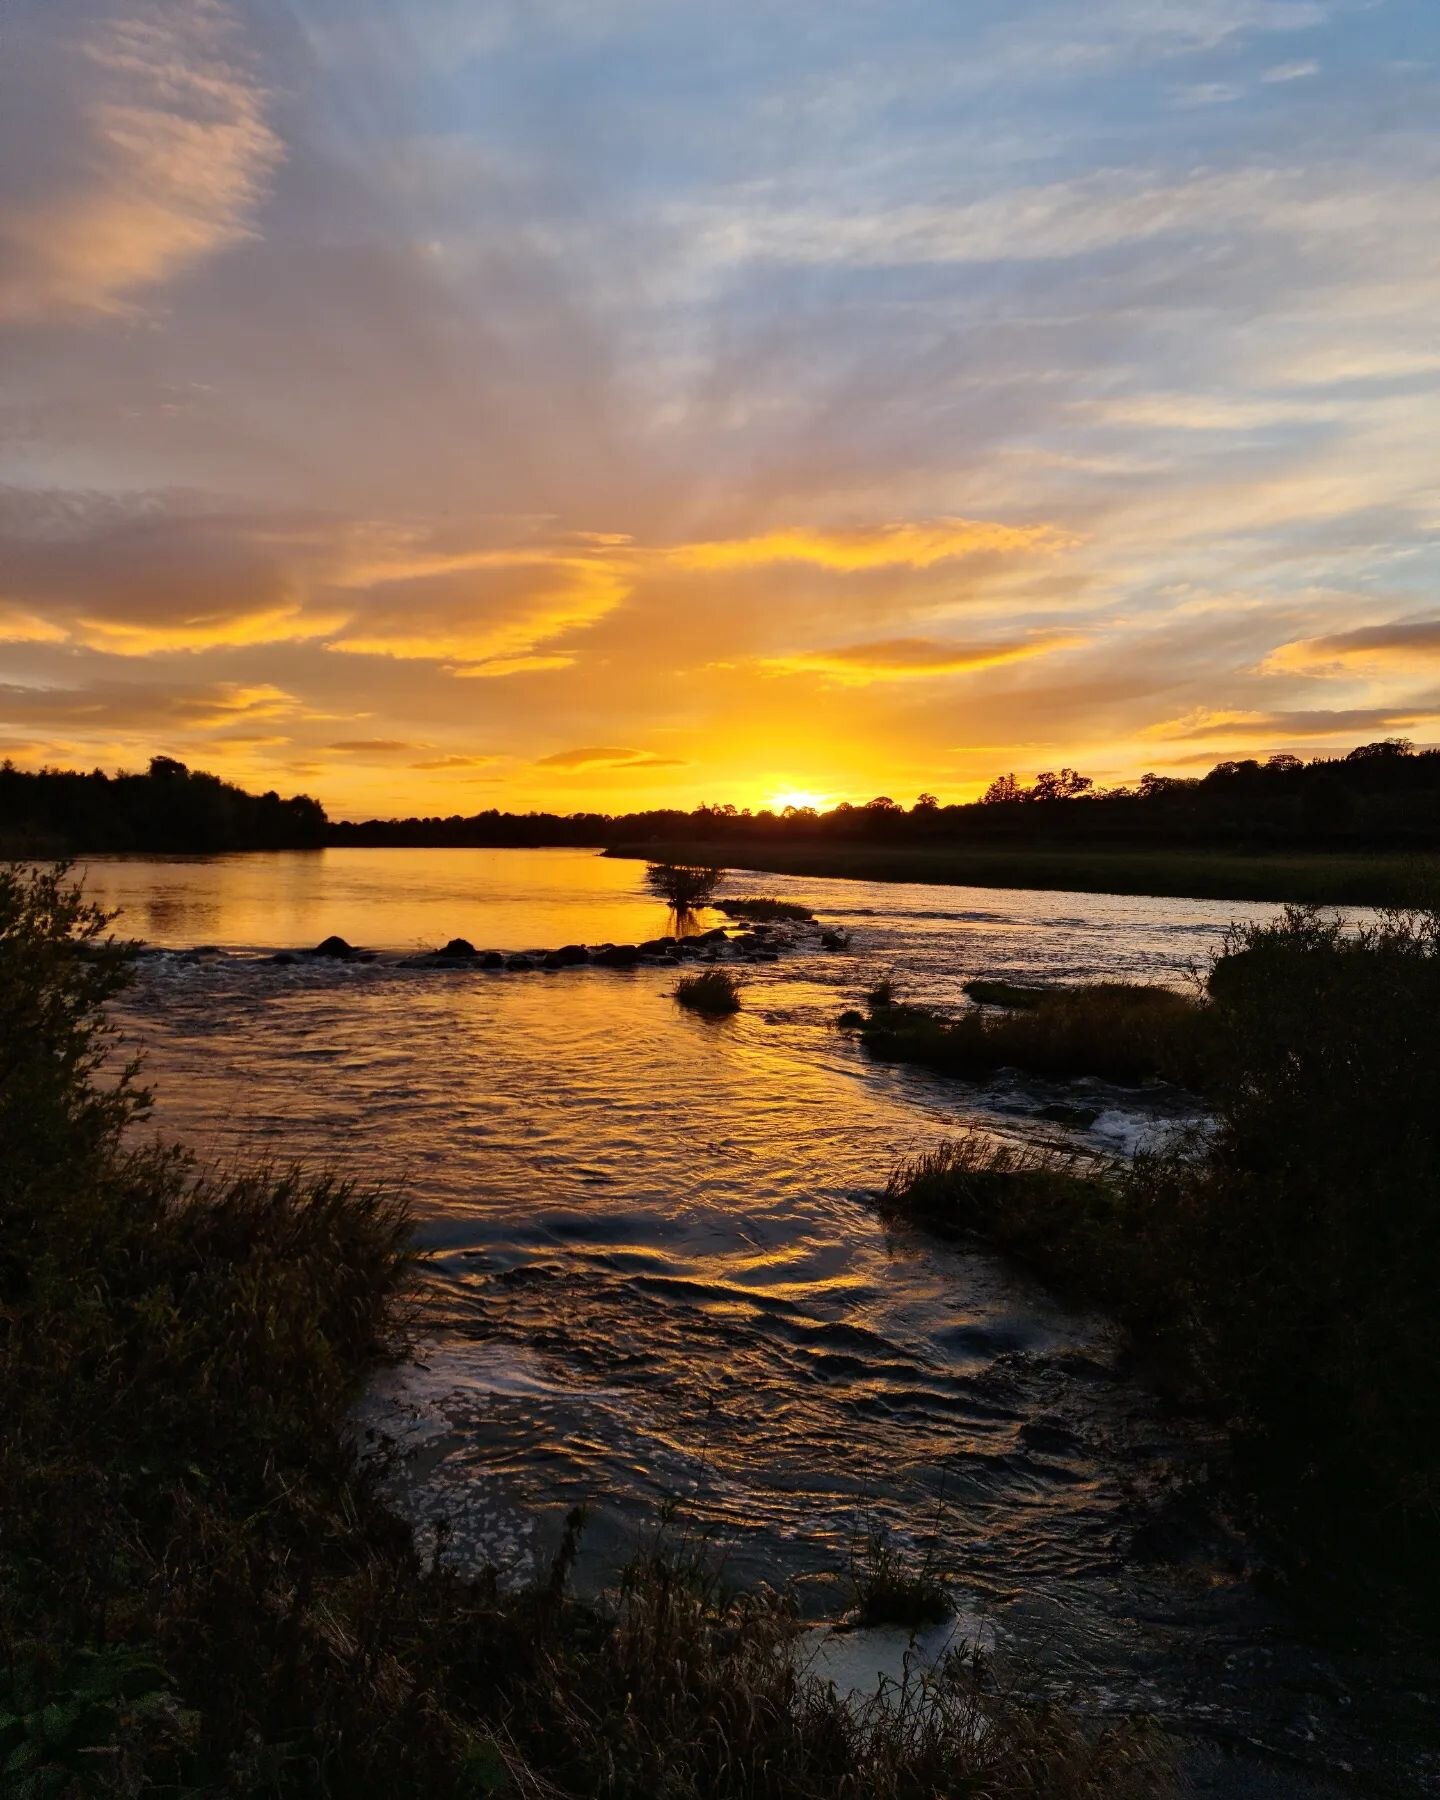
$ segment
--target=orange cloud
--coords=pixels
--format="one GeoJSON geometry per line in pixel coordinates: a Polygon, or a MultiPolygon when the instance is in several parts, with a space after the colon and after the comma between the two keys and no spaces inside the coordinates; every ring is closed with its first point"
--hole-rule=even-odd
{"type": "Polygon", "coordinates": [[[76,729],[154,731],[177,727],[185,730],[218,731],[242,724],[281,719],[310,719],[326,716],[305,710],[295,695],[273,684],[221,682],[188,689],[114,682],[98,682],[83,688],[40,687],[12,685],[0,687],[0,717],[62,723],[76,729]]]}
{"type": "Polygon", "coordinates": [[[601,560],[540,551],[483,552],[410,559],[402,565],[367,566],[347,572],[345,584],[382,589],[381,602],[361,609],[330,647],[340,652],[385,656],[402,660],[429,659],[464,665],[457,673],[494,676],[565,666],[572,658],[542,651],[554,639],[596,623],[619,606],[629,593],[629,582],[601,560]],[[394,585],[404,590],[393,604],[383,598],[383,590],[394,585]]]}
{"type": "Polygon", "coordinates": [[[300,606],[283,606],[250,613],[223,611],[150,623],[97,617],[76,618],[67,636],[87,648],[113,655],[142,657],[178,651],[195,651],[307,640],[326,635],[345,624],[345,614],[306,613],[300,606]]]}
{"type": "Polygon", "coordinates": [[[941,561],[985,554],[1058,551],[1077,541],[1049,525],[1017,526],[953,518],[924,522],[902,522],[827,531],[799,527],[778,529],[749,538],[695,542],[671,548],[662,554],[673,566],[700,571],[721,571],[798,561],[841,573],[901,566],[925,569],[941,561]]]}
{"type": "Polygon", "coordinates": [[[1387,673],[1440,661],[1440,618],[1400,620],[1283,644],[1272,650],[1261,665],[1262,672],[1292,672],[1314,674],[1373,671],[1387,673]]]}
{"type": "Polygon", "coordinates": [[[433,772],[471,768],[489,767],[505,759],[501,757],[490,755],[464,755],[454,754],[412,763],[411,767],[416,770],[433,772]]]}
{"type": "Polygon", "coordinates": [[[1440,717],[1440,709],[1406,711],[1389,708],[1362,708],[1329,710],[1231,711],[1200,708],[1182,717],[1146,726],[1139,734],[1142,738],[1175,741],[1236,737],[1249,733],[1252,742],[1262,735],[1272,740],[1278,737],[1315,739],[1329,737],[1345,738],[1378,730],[1395,730],[1421,726],[1440,717]]]}
{"type": "Polygon", "coordinates": [[[60,627],[17,608],[0,605],[0,642],[19,643],[63,643],[68,635],[60,627]]]}
{"type": "Polygon", "coordinates": [[[862,686],[880,682],[938,678],[971,673],[1080,646],[1086,640],[1074,634],[1056,635],[967,647],[925,638],[895,638],[830,649],[801,652],[762,661],[760,667],[770,674],[819,674],[842,684],[862,686]]]}
{"type": "Polygon", "coordinates": [[[574,771],[596,768],[639,768],[683,766],[683,759],[660,757],[648,752],[621,746],[587,746],[556,753],[537,759],[536,766],[574,771]]]}

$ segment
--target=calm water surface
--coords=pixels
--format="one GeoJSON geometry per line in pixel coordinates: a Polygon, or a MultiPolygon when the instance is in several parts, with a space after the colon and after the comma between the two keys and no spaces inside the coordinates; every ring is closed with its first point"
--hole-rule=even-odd
{"type": "MultiPolygon", "coordinates": [[[[1374,1705],[1404,1714],[1408,1679],[1316,1651],[1255,1593],[1245,1550],[1193,1509],[1156,1502],[1158,1473],[1174,1454],[1194,1473],[1197,1454],[1118,1361],[1102,1322],[1067,1311],[1010,1266],[882,1226],[873,1196],[895,1160],[962,1128],[1033,1138],[1039,1105],[1077,1089],[1009,1077],[967,1085],[868,1064],[832,1020],[882,974],[895,975],[913,998],[963,1004],[961,982],[977,973],[1067,979],[1106,975],[1185,982],[1232,924],[1275,909],[1228,903],[733,875],[729,890],[799,896],[853,935],[848,954],[801,947],[778,963],[745,968],[743,1013],[712,1023],[676,1008],[664,968],[494,975],[399,967],[399,954],[461,935],[503,951],[661,935],[667,917],[640,885],[642,865],[581,851],[353,851],[199,859],[95,859],[86,880],[153,947],[124,1020],[146,1044],[162,1122],[218,1158],[303,1154],[406,1186],[437,1286],[424,1364],[383,1383],[374,1415],[416,1450],[409,1502],[421,1520],[445,1513],[458,1551],[533,1574],[577,1500],[593,1508],[586,1555],[597,1579],[679,1494],[690,1519],[713,1530],[738,1579],[794,1579],[817,1619],[843,1614],[853,1545],[870,1528],[929,1551],[953,1576],[962,1630],[1033,1654],[1121,1710],[1140,1706],[1209,1741],[1268,1751],[1304,1775],[1196,1766],[1202,1785],[1254,1795],[1326,1792],[1320,1770],[1376,1762],[1374,1705]],[[334,934],[386,953],[373,963],[272,965],[263,954],[334,934]]],[[[1077,1141],[1121,1151],[1194,1115],[1182,1095],[1086,1084],[1100,1119],[1077,1141]]]]}

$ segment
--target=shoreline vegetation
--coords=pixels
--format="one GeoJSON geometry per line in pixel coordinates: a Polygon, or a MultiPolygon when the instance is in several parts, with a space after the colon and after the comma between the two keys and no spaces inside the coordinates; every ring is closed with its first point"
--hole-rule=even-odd
{"type": "MultiPolygon", "coordinates": [[[[1247,851],[1221,848],[1086,848],[882,845],[859,843],[792,844],[740,839],[723,846],[731,867],[766,874],[876,882],[1261,902],[1382,907],[1422,902],[1440,890],[1440,854],[1416,852],[1247,851]]],[[[684,863],[705,852],[704,847],[690,840],[609,846],[603,854],[616,859],[650,859],[659,855],[684,863]]]]}
{"type": "Polygon", "coordinates": [[[1440,1039],[1440,913],[1395,913],[1356,931],[1311,909],[1289,908],[1279,920],[1233,932],[1194,994],[1110,983],[1046,990],[976,981],[971,998],[992,1002],[952,1018],[904,1002],[887,983],[870,994],[867,1012],[841,1015],[871,1054],[961,1077],[1012,1067],[1042,1075],[1178,1080],[1206,1097],[1213,1114],[1206,1127],[1124,1163],[1054,1145],[1023,1149],[970,1136],[937,1145],[894,1170],[882,1201],[886,1212],[944,1236],[973,1237],[1020,1257],[1062,1293],[1103,1309],[1122,1324],[1163,1382],[1228,1428],[1242,1508],[1264,1531],[1297,1596],[1349,1612],[1391,1609],[1431,1630],[1440,1586],[1440,1315],[1433,1302],[1440,1276],[1440,1039]]]}
{"type": "MultiPolygon", "coordinates": [[[[963,1791],[990,1800],[1150,1800],[1174,1792],[1171,1753],[1146,1724],[1087,1717],[1001,1678],[965,1649],[855,1702],[806,1671],[800,1623],[786,1595],[728,1593],[694,1543],[655,1541],[602,1600],[581,1603],[567,1586],[584,1517],[573,1513],[547,1578],[521,1593],[417,1554],[410,1530],[385,1502],[386,1454],[357,1460],[351,1408],[371,1368],[406,1354],[422,1277],[403,1200],[298,1169],[208,1174],[174,1146],[139,1140],[150,1100],[103,1011],[130,978],[133,953],[60,871],[0,871],[0,1382],[7,1417],[0,1456],[0,1787],[20,1797],[262,1795],[337,1800],[362,1793],[423,1799],[770,1800],[922,1800],[963,1791]]],[[[864,1604],[922,1593],[888,1560],[864,1604]]]]}
{"type": "Polygon", "coordinates": [[[163,755],[142,775],[20,770],[0,762],[0,854],[37,858],[101,852],[172,853],[337,847],[585,847],[703,873],[719,866],[817,877],[1340,905],[1430,904],[1440,890],[1440,752],[1391,738],[1308,763],[1290,755],[1222,762],[1201,777],[1146,775],[1135,785],[1103,789],[1071,768],[1041,772],[1029,787],[1004,774],[976,801],[951,805],[924,793],[909,808],[882,794],[860,806],[843,802],[826,811],[707,805],[619,814],[526,812],[347,821],[330,819],[311,797],[253,796],[163,755]]]}

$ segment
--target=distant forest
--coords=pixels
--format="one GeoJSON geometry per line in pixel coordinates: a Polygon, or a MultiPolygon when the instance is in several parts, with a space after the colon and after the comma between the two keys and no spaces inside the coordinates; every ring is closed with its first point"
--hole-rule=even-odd
{"type": "Polygon", "coordinates": [[[1204,776],[1185,778],[1147,774],[1133,787],[1103,789],[1071,768],[1042,772],[1028,788],[1009,773],[996,779],[979,802],[948,805],[925,793],[908,809],[885,795],[858,806],[844,803],[827,812],[786,807],[783,813],[710,805],[689,812],[667,809],[618,815],[483,812],[474,815],[331,824],[330,843],[375,846],[713,845],[719,858],[727,844],[859,842],[926,844],[1209,846],[1258,850],[1278,848],[1430,850],[1440,847],[1440,750],[1415,751],[1409,741],[1393,739],[1358,747],[1345,756],[1305,761],[1291,755],[1220,763],[1204,776]]]}
{"type": "Polygon", "coordinates": [[[0,854],[31,856],[63,855],[74,852],[205,852],[322,847],[327,842],[328,820],[320,803],[304,795],[285,799],[270,791],[257,797],[208,773],[193,771],[171,758],[156,756],[145,774],[55,771],[21,772],[8,761],[0,765],[0,854]]]}
{"type": "Polygon", "coordinates": [[[155,757],[144,775],[44,771],[29,774],[0,763],[0,854],[37,855],[105,851],[197,852],[363,846],[711,846],[721,861],[728,844],[840,842],[1118,847],[1187,846],[1237,849],[1440,850],[1440,750],[1417,751],[1406,740],[1392,739],[1306,762],[1292,755],[1221,763],[1202,776],[1186,778],[1147,774],[1133,787],[1104,789],[1071,768],[1042,772],[1028,788],[1009,774],[996,778],[980,801],[947,805],[924,793],[908,809],[887,796],[822,812],[789,807],[782,813],[720,805],[619,814],[502,813],[345,822],[329,821],[320,803],[306,796],[255,795],[166,757],[155,757]]]}

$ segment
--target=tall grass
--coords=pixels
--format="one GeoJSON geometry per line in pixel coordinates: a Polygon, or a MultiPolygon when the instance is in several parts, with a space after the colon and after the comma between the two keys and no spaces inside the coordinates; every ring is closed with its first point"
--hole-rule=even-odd
{"type": "Polygon", "coordinates": [[[1347,1605],[1367,1579],[1393,1577],[1431,1607],[1440,1596],[1440,1120],[1440,922],[1434,914],[1395,914],[1357,931],[1302,908],[1235,933],[1209,973],[1205,1002],[1206,1084],[1215,1119],[1203,1133],[1125,1166],[1052,1153],[989,1149],[977,1139],[940,1147],[895,1172],[886,1203],[930,1227],[981,1234],[1024,1256],[1059,1286],[1104,1304],[1133,1329],[1171,1376],[1231,1426],[1241,1487],[1309,1591],[1347,1589],[1347,1605]]]}
{"type": "Polygon", "coordinates": [[[946,1074],[978,1078],[1006,1066],[1043,1076],[1092,1075],[1130,1083],[1158,1077],[1193,1084],[1203,1079],[1206,1057],[1206,1015],[1195,997],[1160,986],[1101,982],[1066,988],[1018,989],[1006,984],[985,984],[976,998],[1004,1006],[998,1013],[977,1007],[954,1018],[901,1000],[891,984],[883,984],[870,995],[870,1010],[860,1027],[864,1048],[879,1060],[913,1063],[946,1074]]]}
{"type": "Polygon", "coordinates": [[[776,1595],[730,1595],[688,1555],[647,1554],[602,1604],[580,1606],[565,1590],[580,1521],[573,1517],[548,1580],[520,1595],[417,1557],[410,1532],[381,1499],[382,1461],[356,1466],[348,1409],[369,1367],[404,1348],[418,1275],[406,1209],[397,1198],[294,1170],[206,1176],[175,1148],[134,1142],[148,1099],[104,1023],[103,1006],[128,979],[127,955],[63,878],[0,873],[0,1501],[0,1792],[21,1796],[115,1795],[514,1800],[820,1800],[844,1794],[911,1800],[961,1792],[1007,1800],[1133,1800],[1169,1791],[1165,1757],[1141,1727],[1095,1725],[999,1684],[973,1659],[888,1687],[860,1707],[808,1674],[795,1610],[776,1595]]]}

